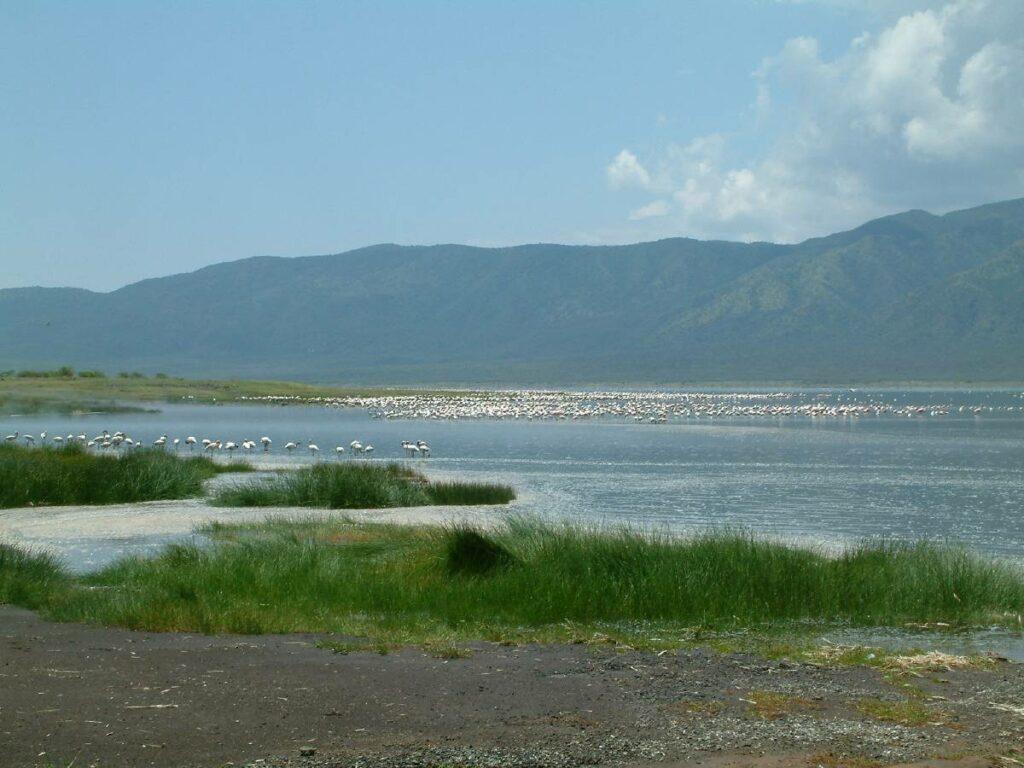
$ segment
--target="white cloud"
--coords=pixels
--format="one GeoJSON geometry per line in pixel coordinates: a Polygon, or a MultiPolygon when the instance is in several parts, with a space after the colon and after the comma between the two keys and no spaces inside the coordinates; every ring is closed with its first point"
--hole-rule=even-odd
{"type": "Polygon", "coordinates": [[[723,133],[700,137],[670,147],[644,166],[625,148],[606,169],[612,187],[634,186],[658,195],[657,201],[629,213],[630,220],[643,221],[647,207],[659,212],[659,235],[670,221],[682,235],[792,241],[854,225],[873,216],[913,207],[941,210],[1024,194],[1024,0],[957,0],[920,4],[928,6],[893,19],[880,30],[857,36],[840,57],[824,59],[816,39],[802,37],[789,40],[778,53],[764,60],[754,74],[754,111],[758,125],[772,124],[776,138],[760,153],[741,155],[723,133]]]}
{"type": "Polygon", "coordinates": [[[640,163],[636,155],[624,148],[607,167],[606,172],[609,184],[614,188],[620,188],[634,186],[645,188],[649,187],[651,180],[648,172],[640,163]]]}
{"type": "Polygon", "coordinates": [[[664,200],[659,199],[634,210],[629,214],[629,219],[634,221],[663,216],[667,215],[670,210],[669,204],[664,200]]]}

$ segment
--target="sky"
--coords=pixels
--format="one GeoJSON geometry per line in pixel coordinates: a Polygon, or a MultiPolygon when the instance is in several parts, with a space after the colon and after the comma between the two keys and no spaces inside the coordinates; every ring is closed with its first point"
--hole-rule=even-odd
{"type": "Polygon", "coordinates": [[[113,289],[138,280],[251,256],[334,253],[380,242],[503,245],[537,242],[613,244],[675,236],[792,242],[854,226],[874,217],[912,208],[941,212],[1024,195],[1024,8],[1022,0],[505,0],[407,0],[403,2],[142,2],[0,0],[0,288],[35,285],[113,289]]]}

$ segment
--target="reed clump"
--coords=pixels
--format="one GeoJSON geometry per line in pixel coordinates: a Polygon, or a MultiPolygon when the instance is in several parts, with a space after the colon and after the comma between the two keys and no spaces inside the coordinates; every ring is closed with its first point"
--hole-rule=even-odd
{"type": "Polygon", "coordinates": [[[78,444],[73,443],[60,447],[45,446],[32,448],[11,444],[0,445],[0,508],[35,505],[108,504],[194,497],[203,494],[203,481],[223,471],[245,471],[249,465],[219,465],[207,457],[180,457],[159,449],[136,449],[113,455],[97,455],[78,444]]]}
{"type": "Polygon", "coordinates": [[[474,505],[507,503],[515,498],[515,492],[508,486],[490,484],[459,482],[432,483],[420,473],[399,464],[351,463],[320,464],[260,480],[224,487],[215,494],[212,501],[219,506],[293,507],[317,507],[335,509],[382,508],[436,505],[474,505]]]}
{"type": "Polygon", "coordinates": [[[0,604],[9,603],[32,609],[37,609],[53,602],[57,595],[67,587],[68,578],[59,562],[49,554],[41,552],[33,552],[10,545],[0,543],[0,604]]]}
{"type": "Polygon", "coordinates": [[[716,533],[684,538],[546,524],[514,518],[498,530],[360,524],[339,520],[282,521],[210,528],[213,546],[176,545],[152,559],[127,559],[82,580],[92,588],[61,593],[46,609],[53,618],[119,625],[138,629],[219,632],[328,632],[408,641],[523,638],[565,640],[622,627],[644,627],[644,633],[663,638],[684,636],[686,627],[728,631],[745,628],[791,627],[811,622],[866,626],[902,626],[905,622],[942,621],[957,627],[1006,620],[1024,610],[1024,573],[1014,565],[985,559],[961,549],[927,543],[868,542],[837,556],[740,533],[716,533]]]}

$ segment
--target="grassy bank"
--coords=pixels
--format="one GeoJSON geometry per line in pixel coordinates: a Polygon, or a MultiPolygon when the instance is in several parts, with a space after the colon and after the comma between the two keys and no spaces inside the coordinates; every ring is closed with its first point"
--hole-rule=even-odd
{"type": "Polygon", "coordinates": [[[245,463],[218,464],[206,457],[180,457],[157,449],[137,449],[118,455],[97,455],[77,444],[55,447],[29,448],[12,444],[1,444],[0,449],[0,508],[34,505],[105,504],[188,498],[203,494],[203,481],[220,472],[249,470],[245,463]]]}
{"type": "Polygon", "coordinates": [[[383,508],[434,505],[507,504],[515,498],[515,492],[508,486],[491,484],[456,482],[433,483],[420,473],[398,464],[369,464],[345,463],[316,465],[266,479],[221,489],[214,497],[214,503],[221,506],[292,506],[340,509],[383,508]]]}
{"type": "MultiPolygon", "coordinates": [[[[8,413],[96,411],[114,412],[125,409],[124,403],[142,403],[177,402],[200,403],[260,402],[259,398],[275,397],[286,398],[281,402],[314,402],[323,398],[355,398],[381,395],[424,394],[440,394],[436,391],[363,387],[340,387],[277,381],[194,380],[162,375],[150,376],[135,373],[107,374],[91,371],[76,372],[68,369],[53,371],[14,371],[0,374],[0,415],[8,413]]],[[[460,397],[471,393],[459,391],[460,397]]]]}
{"type": "Polygon", "coordinates": [[[680,645],[706,632],[793,627],[808,622],[872,626],[901,626],[906,622],[945,622],[955,626],[999,622],[1015,624],[1024,608],[1024,573],[1009,565],[986,561],[962,550],[926,544],[870,543],[835,557],[742,534],[711,534],[687,540],[558,526],[515,520],[495,532],[458,528],[371,525],[337,521],[271,522],[210,528],[214,547],[173,546],[154,559],[129,559],[61,588],[53,586],[50,598],[37,602],[51,618],[117,625],[138,629],[252,633],[314,631],[373,638],[375,642],[429,642],[474,639],[507,640],[572,640],[600,633],[650,645],[680,645]]]}

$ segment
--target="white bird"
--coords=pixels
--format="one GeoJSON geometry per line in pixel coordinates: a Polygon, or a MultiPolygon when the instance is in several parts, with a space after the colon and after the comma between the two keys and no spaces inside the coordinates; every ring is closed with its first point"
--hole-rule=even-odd
{"type": "Polygon", "coordinates": [[[224,444],[225,449],[229,451],[229,453],[234,451],[238,447],[236,443],[231,441],[224,444]]]}
{"type": "Polygon", "coordinates": [[[8,442],[15,442],[20,436],[20,432],[16,431],[15,433],[5,436],[5,440],[8,442]]]}
{"type": "Polygon", "coordinates": [[[190,435],[191,436],[186,437],[185,442],[188,446],[190,451],[193,449],[197,441],[195,437],[190,435]]]}
{"type": "Polygon", "coordinates": [[[269,450],[271,446],[272,442],[268,436],[262,436],[260,439],[260,443],[261,443],[265,452],[269,450]]]}
{"type": "Polygon", "coordinates": [[[365,454],[369,454],[373,452],[375,448],[371,445],[367,445],[361,450],[365,454]]]}
{"type": "Polygon", "coordinates": [[[340,456],[345,453],[345,449],[344,447],[339,445],[340,446],[336,446],[335,450],[337,455],[340,456]]]}
{"type": "Polygon", "coordinates": [[[35,442],[35,438],[31,435],[24,435],[23,438],[25,440],[26,444],[34,444],[35,442]]]}
{"type": "Polygon", "coordinates": [[[62,443],[64,440],[64,438],[58,435],[53,437],[52,440],[55,443],[62,443]]]}
{"type": "Polygon", "coordinates": [[[47,432],[43,431],[40,435],[40,440],[41,442],[45,442],[47,436],[47,432]]]}
{"type": "Polygon", "coordinates": [[[310,453],[314,455],[319,451],[319,447],[310,441],[307,446],[310,453]]]}
{"type": "Polygon", "coordinates": [[[173,441],[173,447],[176,451],[178,448],[180,443],[180,439],[178,438],[174,438],[173,441]]]}
{"type": "Polygon", "coordinates": [[[424,441],[418,441],[416,446],[419,450],[420,454],[425,457],[429,456],[430,452],[430,448],[428,444],[424,441]]]}
{"type": "Polygon", "coordinates": [[[350,448],[353,453],[358,453],[362,452],[363,448],[362,444],[357,440],[353,440],[350,444],[350,448]]]}
{"type": "Polygon", "coordinates": [[[289,441],[291,442],[286,443],[284,447],[290,452],[297,448],[297,442],[293,442],[289,441]]]}

